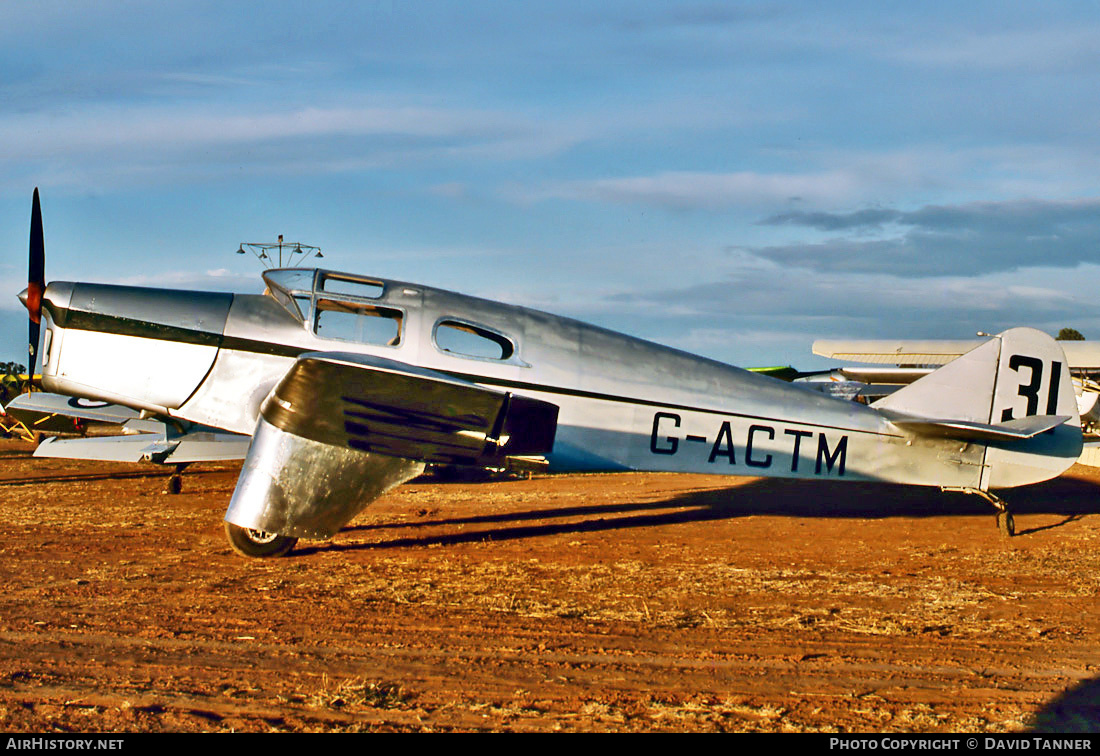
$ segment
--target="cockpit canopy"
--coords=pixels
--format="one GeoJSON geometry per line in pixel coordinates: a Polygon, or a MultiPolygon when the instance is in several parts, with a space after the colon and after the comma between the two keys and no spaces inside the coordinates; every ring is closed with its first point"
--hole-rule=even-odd
{"type": "Polygon", "coordinates": [[[295,317],[303,322],[308,322],[315,292],[322,298],[329,293],[342,300],[380,300],[385,293],[386,285],[383,281],[355,275],[316,269],[283,268],[264,271],[263,276],[268,292],[295,317]]]}
{"type": "MultiPolygon", "coordinates": [[[[407,341],[404,331],[414,310],[420,307],[422,288],[388,280],[318,269],[283,268],[267,270],[263,274],[269,294],[307,329],[321,338],[387,347],[398,347],[407,341]]],[[[448,304],[434,313],[431,334],[432,343],[439,353],[458,358],[526,365],[519,357],[514,325],[506,315],[499,314],[486,318],[485,303],[444,292],[438,292],[448,304]],[[455,297],[472,304],[461,308],[454,308],[455,297]]]]}
{"type": "Polygon", "coordinates": [[[404,313],[401,308],[382,306],[381,301],[387,292],[387,283],[377,279],[323,270],[305,269],[272,269],[263,274],[269,293],[293,316],[323,338],[396,347],[401,341],[404,313]]]}

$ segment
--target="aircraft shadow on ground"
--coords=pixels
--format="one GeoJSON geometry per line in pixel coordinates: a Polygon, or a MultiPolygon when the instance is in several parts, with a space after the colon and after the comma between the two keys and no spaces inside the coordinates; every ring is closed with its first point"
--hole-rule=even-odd
{"type": "MultiPolygon", "coordinates": [[[[725,488],[681,493],[664,500],[576,506],[459,517],[352,526],[344,532],[400,533],[425,529],[477,525],[497,526],[478,530],[418,536],[413,535],[367,544],[330,543],[294,551],[302,556],[317,550],[375,549],[509,540],[566,534],[577,534],[720,520],[759,515],[814,518],[844,518],[861,519],[995,514],[994,508],[978,497],[930,488],[888,484],[764,479],[725,488]],[[539,524],[523,525],[536,520],[539,524]]],[[[1065,518],[1059,522],[1027,529],[1017,521],[1017,537],[1062,526],[1085,515],[1100,513],[1100,485],[1076,478],[1062,477],[1038,485],[1002,492],[1016,515],[1055,514],[1065,518]]]]}
{"type": "Polygon", "coordinates": [[[1100,733],[1100,678],[1093,678],[1082,682],[1066,691],[1043,707],[1036,716],[1032,731],[1040,733],[1100,733]]]}

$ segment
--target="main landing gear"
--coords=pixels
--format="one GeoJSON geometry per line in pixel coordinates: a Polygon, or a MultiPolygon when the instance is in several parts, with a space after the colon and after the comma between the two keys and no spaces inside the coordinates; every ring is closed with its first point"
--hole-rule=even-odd
{"type": "Polygon", "coordinates": [[[996,520],[997,529],[1006,537],[1013,537],[1015,533],[1015,525],[1013,515],[1009,510],[1007,502],[989,491],[970,487],[940,487],[944,491],[954,491],[976,495],[986,500],[997,509],[996,520]]]}
{"type": "Polygon", "coordinates": [[[173,495],[181,493],[182,487],[182,474],[188,465],[186,464],[177,464],[174,471],[169,478],[166,484],[165,493],[173,495]]]}
{"type": "Polygon", "coordinates": [[[259,558],[265,558],[282,556],[289,552],[297,543],[298,537],[285,536],[264,531],[245,528],[226,522],[225,531],[228,540],[234,551],[246,557],[259,558]]]}

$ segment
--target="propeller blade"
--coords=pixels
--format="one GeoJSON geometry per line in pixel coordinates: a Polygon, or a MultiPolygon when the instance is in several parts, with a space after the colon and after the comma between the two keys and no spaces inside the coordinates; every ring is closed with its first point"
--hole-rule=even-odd
{"type": "Polygon", "coordinates": [[[38,188],[36,187],[33,195],[29,251],[28,284],[25,304],[29,314],[29,374],[33,375],[35,371],[39,343],[42,299],[45,287],[44,272],[44,238],[42,216],[38,188]]]}

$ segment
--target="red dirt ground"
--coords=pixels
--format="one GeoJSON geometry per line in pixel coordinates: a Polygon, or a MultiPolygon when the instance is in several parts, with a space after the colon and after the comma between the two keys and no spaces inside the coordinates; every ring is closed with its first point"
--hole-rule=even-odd
{"type": "Polygon", "coordinates": [[[0,444],[0,575],[0,731],[328,731],[341,730],[686,731],[941,731],[1098,730],[1100,718],[1100,470],[1078,466],[1055,482],[1006,493],[1016,512],[1017,537],[1000,536],[990,506],[973,497],[885,485],[829,484],[671,474],[574,475],[482,483],[414,482],[375,502],[330,543],[302,543],[287,559],[250,561],[235,555],[224,540],[221,520],[235,483],[237,465],[196,466],[185,474],[183,494],[163,495],[166,473],[153,467],[31,459],[29,444],[0,444]]]}

